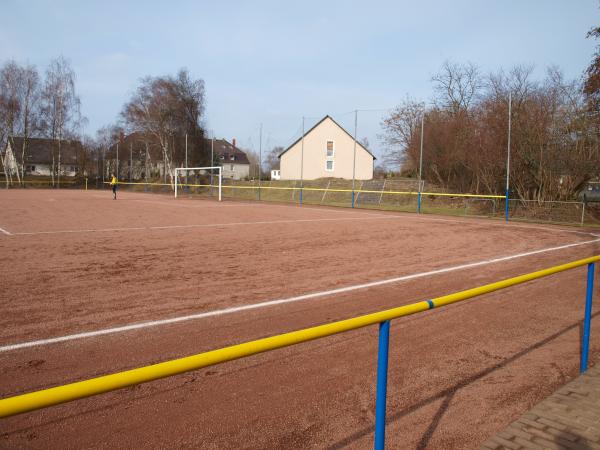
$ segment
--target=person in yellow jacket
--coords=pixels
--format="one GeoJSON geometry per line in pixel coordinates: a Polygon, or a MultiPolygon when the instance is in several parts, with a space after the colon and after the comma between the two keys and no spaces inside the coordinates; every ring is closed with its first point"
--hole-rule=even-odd
{"type": "Polygon", "coordinates": [[[110,184],[112,188],[113,194],[113,199],[117,200],[116,199],[117,186],[118,182],[117,179],[114,174],[111,174],[111,180],[110,184]]]}

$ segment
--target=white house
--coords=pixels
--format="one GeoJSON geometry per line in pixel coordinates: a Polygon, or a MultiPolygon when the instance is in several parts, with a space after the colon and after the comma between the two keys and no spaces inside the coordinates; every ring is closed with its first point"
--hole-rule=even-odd
{"type": "Polygon", "coordinates": [[[71,140],[60,140],[60,146],[58,140],[38,138],[29,138],[26,140],[22,137],[9,136],[4,154],[4,163],[6,171],[19,177],[24,166],[24,175],[37,176],[51,176],[53,166],[59,170],[62,176],[75,176],[80,170],[78,162],[78,156],[82,151],[82,145],[79,141],[71,140]]]}
{"type": "Polygon", "coordinates": [[[235,146],[235,139],[233,139],[233,143],[230,143],[224,139],[219,140],[215,140],[213,148],[216,162],[222,167],[222,177],[225,178],[237,180],[248,178],[250,173],[250,163],[245,153],[235,146]]]}
{"type": "Polygon", "coordinates": [[[304,134],[304,139],[300,138],[292,144],[278,156],[280,160],[280,180],[297,180],[301,179],[308,180],[331,177],[335,178],[352,179],[354,174],[356,180],[369,180],[373,178],[373,172],[375,156],[366,148],[356,141],[356,157],[354,170],[354,154],[355,142],[353,136],[329,116],[326,116],[304,134]]]}

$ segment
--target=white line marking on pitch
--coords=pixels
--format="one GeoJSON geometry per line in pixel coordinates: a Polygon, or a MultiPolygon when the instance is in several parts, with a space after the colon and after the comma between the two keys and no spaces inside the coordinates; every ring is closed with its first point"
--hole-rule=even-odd
{"type": "Polygon", "coordinates": [[[130,331],[138,329],[149,328],[181,322],[200,319],[285,304],[297,302],[338,294],[375,287],[461,270],[502,262],[538,254],[556,251],[579,246],[600,242],[600,238],[593,240],[553,247],[470,263],[408,275],[365,283],[324,291],[310,293],[292,297],[239,306],[165,319],[145,322],[63,336],[8,345],[0,347],[0,352],[6,352],[31,347],[48,345],[62,342],[130,331]]]}
{"type": "Polygon", "coordinates": [[[355,220],[388,219],[397,219],[399,217],[383,215],[371,215],[362,217],[342,217],[332,218],[310,219],[297,219],[266,221],[242,222],[237,222],[210,224],[172,225],[143,227],[119,228],[94,229],[72,230],[41,231],[31,232],[21,232],[11,233],[14,236],[56,234],[73,233],[87,233],[104,232],[123,231],[146,230],[182,229],[189,228],[222,227],[231,226],[256,225],[282,224],[314,222],[336,221],[355,220]]]}
{"type": "MultiPolygon", "coordinates": [[[[524,229],[538,229],[556,233],[565,233],[578,234],[595,237],[600,236],[594,233],[575,230],[568,230],[560,228],[526,224],[519,222],[510,222],[510,224],[506,224],[500,221],[494,221],[484,217],[467,217],[460,219],[433,217],[428,215],[409,213],[398,211],[388,211],[378,210],[389,215],[395,214],[394,217],[423,222],[437,222],[461,224],[467,223],[484,226],[503,227],[507,226],[524,229]],[[482,223],[478,220],[487,220],[487,223],[482,223]]],[[[144,199],[128,199],[126,200],[158,204],[168,206],[172,206],[194,208],[202,208],[213,207],[217,208],[226,207],[269,207],[292,208],[308,209],[322,212],[343,213],[350,214],[364,211],[366,215],[379,217],[384,214],[379,213],[366,213],[366,211],[375,211],[367,209],[358,209],[340,208],[336,211],[333,207],[311,206],[292,204],[288,205],[255,203],[240,203],[224,205],[220,204],[211,205],[185,206],[168,201],[160,201],[144,199]]],[[[95,195],[94,197],[105,199],[105,196],[95,195]]],[[[64,232],[83,232],[78,230],[64,232]]],[[[205,202],[205,200],[199,200],[199,202],[205,202]]],[[[96,230],[90,230],[87,232],[93,232],[96,230]]],[[[151,194],[141,194],[144,195],[153,195],[151,194]]],[[[124,231],[128,229],[117,230],[124,231]]],[[[39,232],[40,235],[45,232],[39,232]]]]}
{"type": "Polygon", "coordinates": [[[10,236],[13,234],[11,233],[6,230],[2,228],[0,228],[0,232],[1,232],[6,235],[10,236]]]}

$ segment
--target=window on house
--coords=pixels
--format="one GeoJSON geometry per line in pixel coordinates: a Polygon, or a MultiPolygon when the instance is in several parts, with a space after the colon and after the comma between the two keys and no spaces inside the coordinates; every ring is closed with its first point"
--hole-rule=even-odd
{"type": "Polygon", "coordinates": [[[230,160],[233,160],[231,161],[235,160],[235,155],[231,155],[230,158],[230,160]]]}
{"type": "Polygon", "coordinates": [[[326,151],[327,155],[328,158],[332,158],[334,155],[334,142],[332,141],[327,141],[326,151]]]}
{"type": "Polygon", "coordinates": [[[224,155],[220,155],[220,159],[223,160],[225,159],[224,155]]]}
{"type": "Polygon", "coordinates": [[[230,170],[233,171],[234,171],[234,166],[232,163],[230,166],[230,170]]]}
{"type": "Polygon", "coordinates": [[[327,160],[326,163],[326,171],[333,171],[334,169],[334,161],[332,160],[327,160]]]}

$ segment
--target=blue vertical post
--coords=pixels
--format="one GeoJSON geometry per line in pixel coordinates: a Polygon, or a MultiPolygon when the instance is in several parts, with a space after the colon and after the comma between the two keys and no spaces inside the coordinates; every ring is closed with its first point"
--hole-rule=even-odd
{"type": "Polygon", "coordinates": [[[300,190],[299,201],[299,202],[301,206],[303,202],[303,190],[301,186],[300,190]]]}
{"type": "Polygon", "coordinates": [[[421,211],[421,193],[419,190],[418,195],[417,212],[420,213],[421,211]]]}
{"type": "Polygon", "coordinates": [[[586,372],[588,364],[589,346],[590,328],[591,324],[592,302],[593,293],[594,275],[595,263],[588,264],[587,280],[586,303],[585,307],[584,324],[582,343],[582,350],[580,364],[580,373],[582,374],[586,372]]]}
{"type": "Polygon", "coordinates": [[[505,221],[508,222],[509,220],[509,189],[506,189],[505,204],[505,221]]]}
{"type": "Polygon", "coordinates": [[[354,190],[352,190],[351,207],[354,208],[355,206],[355,194],[354,190]]]}
{"type": "Polygon", "coordinates": [[[374,450],[385,450],[385,444],[386,410],[387,382],[389,343],[390,321],[386,321],[379,324],[379,344],[378,355],[377,378],[376,407],[376,418],[375,429],[374,450]]]}

